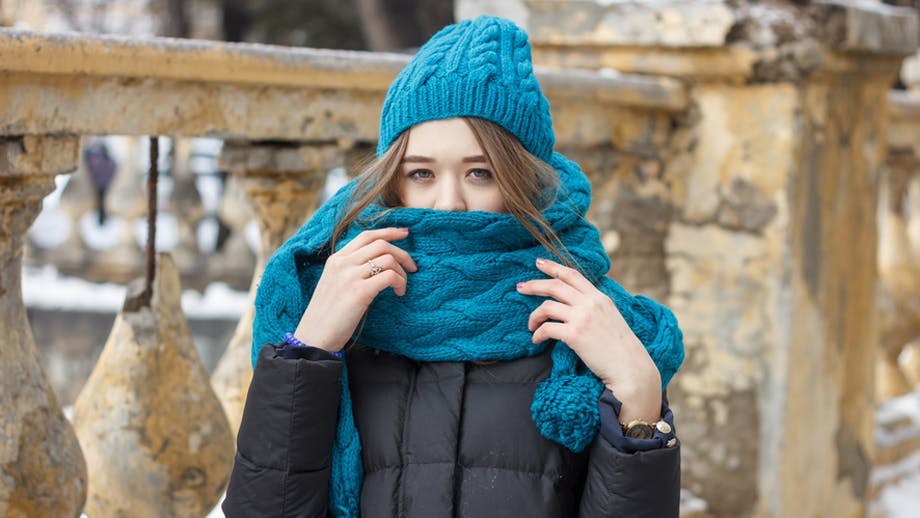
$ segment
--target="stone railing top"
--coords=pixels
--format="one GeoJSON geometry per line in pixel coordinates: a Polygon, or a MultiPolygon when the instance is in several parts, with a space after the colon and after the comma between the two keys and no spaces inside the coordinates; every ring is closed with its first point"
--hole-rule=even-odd
{"type": "MultiPolygon", "coordinates": [[[[402,54],[288,47],[166,38],[140,38],[72,33],[50,34],[0,28],[0,71],[56,75],[81,75],[126,78],[146,78],[173,81],[263,85],[302,88],[384,92],[410,57],[402,54]]],[[[666,78],[537,68],[537,75],[548,96],[589,100],[671,111],[686,108],[687,98],[682,83],[666,78]]]]}
{"type": "Polygon", "coordinates": [[[0,29],[0,70],[43,74],[146,78],[206,82],[235,83],[371,90],[385,89],[406,62],[407,57],[396,54],[282,47],[270,45],[230,43],[155,37],[145,38],[75,33],[41,33],[10,29],[0,29]]]}
{"type": "MultiPolygon", "coordinates": [[[[0,28],[0,100],[0,135],[55,134],[96,134],[210,136],[228,139],[337,142],[376,141],[380,107],[389,84],[409,59],[406,55],[160,38],[136,38],[75,34],[46,34],[0,28]]],[[[569,122],[570,139],[586,141],[584,120],[594,120],[596,129],[589,132],[590,138],[600,141],[610,140],[611,126],[596,113],[623,108],[645,112],[684,110],[689,101],[684,83],[668,78],[565,69],[537,69],[537,74],[555,114],[564,111],[569,122]]]]}
{"type": "Polygon", "coordinates": [[[813,0],[815,4],[824,6],[828,9],[846,11],[844,38],[837,43],[835,50],[855,52],[867,52],[881,54],[908,55],[914,52],[920,44],[920,28],[918,28],[918,16],[915,9],[891,6],[878,1],[868,0],[813,0]]]}

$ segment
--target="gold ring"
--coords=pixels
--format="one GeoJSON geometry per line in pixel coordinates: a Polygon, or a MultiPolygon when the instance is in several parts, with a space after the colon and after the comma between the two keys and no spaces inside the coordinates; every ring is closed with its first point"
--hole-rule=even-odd
{"type": "Polygon", "coordinates": [[[368,260],[367,264],[371,269],[370,277],[371,275],[371,277],[375,276],[383,271],[383,269],[372,261],[373,260],[368,260]]]}

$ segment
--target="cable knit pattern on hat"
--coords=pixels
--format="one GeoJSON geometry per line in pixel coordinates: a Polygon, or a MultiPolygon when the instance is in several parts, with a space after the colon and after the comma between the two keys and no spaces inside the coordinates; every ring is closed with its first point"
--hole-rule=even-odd
{"type": "MultiPolygon", "coordinates": [[[[537,388],[531,408],[532,419],[543,436],[574,451],[582,451],[597,435],[599,424],[598,401],[604,385],[564,342],[533,344],[527,326],[529,315],[544,299],[517,293],[516,283],[545,276],[533,266],[537,257],[553,257],[510,213],[453,212],[371,205],[338,243],[342,247],[367,228],[409,227],[409,237],[393,243],[410,253],[419,269],[410,275],[405,296],[397,297],[390,288],[379,293],[369,308],[360,335],[353,338],[361,344],[421,361],[507,360],[535,355],[552,346],[553,369],[549,377],[537,388]]],[[[684,355],[681,332],[671,311],[644,296],[633,296],[606,275],[611,265],[596,228],[585,219],[591,200],[590,183],[577,165],[552,150],[554,141],[548,105],[533,75],[526,34],[506,19],[484,17],[447,27],[432,38],[393,83],[383,107],[380,154],[398,134],[417,122],[459,116],[477,116],[496,122],[518,137],[529,151],[549,163],[559,173],[560,191],[542,213],[587,278],[612,300],[660,370],[663,389],[681,365],[684,355]]],[[[256,296],[252,356],[254,366],[262,344],[280,342],[285,333],[295,329],[321,276],[333,227],[346,208],[357,182],[352,181],[326,202],[302,228],[273,254],[266,267],[256,296]]],[[[363,472],[359,437],[354,421],[346,372],[344,376],[332,463],[329,507],[334,516],[358,517],[363,472]]]]}
{"type": "Polygon", "coordinates": [[[510,21],[494,17],[483,16],[443,28],[424,45],[391,85],[383,106],[377,154],[382,155],[398,135],[413,125],[430,120],[464,116],[484,118],[500,125],[517,137],[527,150],[544,161],[550,160],[555,143],[549,106],[533,73],[531,51],[526,33],[510,21]]]}

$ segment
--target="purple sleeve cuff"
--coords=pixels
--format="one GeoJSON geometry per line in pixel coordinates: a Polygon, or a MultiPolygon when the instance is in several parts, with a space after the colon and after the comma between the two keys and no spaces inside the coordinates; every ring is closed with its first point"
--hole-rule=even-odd
{"type": "Polygon", "coordinates": [[[281,357],[287,359],[329,360],[340,360],[344,357],[342,352],[334,352],[310,346],[299,340],[291,333],[286,333],[284,342],[274,346],[276,354],[281,357]]]}
{"type": "Polygon", "coordinates": [[[619,413],[623,404],[608,390],[604,390],[599,402],[600,426],[600,434],[615,448],[626,453],[634,453],[640,451],[645,451],[667,447],[673,447],[679,445],[679,441],[676,437],[676,431],[672,412],[668,406],[666,397],[662,397],[661,419],[670,425],[670,432],[666,434],[657,429],[653,437],[649,439],[638,439],[625,437],[619,421],[619,413]]]}

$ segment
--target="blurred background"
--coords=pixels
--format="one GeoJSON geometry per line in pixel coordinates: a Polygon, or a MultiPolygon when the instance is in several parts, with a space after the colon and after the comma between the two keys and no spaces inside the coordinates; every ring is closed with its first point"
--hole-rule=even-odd
{"type": "MultiPolygon", "coordinates": [[[[668,390],[683,443],[682,517],[789,516],[920,517],[920,2],[913,0],[660,0],[0,0],[0,230],[3,361],[12,366],[0,379],[3,408],[0,465],[18,466],[20,437],[29,436],[58,459],[66,441],[15,427],[36,407],[48,420],[39,426],[72,433],[53,416],[70,413],[103,389],[131,395],[172,381],[154,376],[127,386],[86,382],[107,367],[99,358],[125,336],[112,333],[132,283],[145,275],[151,135],[158,135],[156,249],[171,254],[181,286],[176,312],[188,319],[188,337],[209,380],[197,381],[193,369],[178,376],[221,402],[217,420],[235,434],[248,383],[252,296],[265,262],[275,248],[373,154],[379,108],[388,84],[417,47],[447,23],[485,13],[510,17],[529,31],[541,84],[552,105],[558,150],[577,161],[592,181],[595,198],[590,215],[613,262],[612,275],[633,291],[654,297],[673,308],[685,333],[688,360],[668,390]],[[21,276],[22,295],[3,289],[21,276]],[[22,394],[51,394],[37,404],[22,394]]],[[[79,483],[68,497],[53,475],[83,481],[54,461],[44,477],[50,489],[24,475],[0,483],[0,516],[41,491],[64,495],[24,516],[107,515],[94,495],[119,489],[89,485],[89,503],[81,503],[79,483]]],[[[185,516],[213,516],[225,463],[210,459],[211,486],[187,475],[169,482],[199,496],[185,516]]],[[[91,472],[97,464],[78,418],[74,422],[91,472]]],[[[158,410],[180,420],[167,397],[158,410]]]]}
{"type": "Polygon", "coordinates": [[[426,1],[416,0],[309,0],[301,1],[279,0],[228,0],[220,1],[198,0],[111,0],[5,0],[0,8],[0,19],[4,26],[50,31],[73,31],[141,36],[162,36],[240,42],[253,42],[292,46],[379,51],[407,51],[420,45],[437,30],[454,21],[453,1],[439,0],[426,1]]]}

